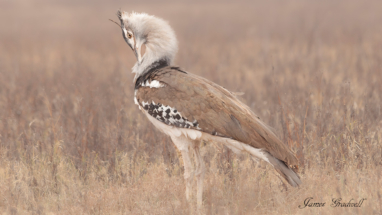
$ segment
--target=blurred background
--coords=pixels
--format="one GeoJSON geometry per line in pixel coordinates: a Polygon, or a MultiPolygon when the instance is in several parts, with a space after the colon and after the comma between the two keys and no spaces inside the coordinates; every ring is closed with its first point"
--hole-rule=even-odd
{"type": "Polygon", "coordinates": [[[57,1],[38,0],[34,1],[0,0],[0,212],[7,214],[188,214],[194,210],[185,200],[182,164],[169,138],[155,129],[133,103],[134,86],[131,68],[135,62],[135,56],[123,39],[120,28],[107,19],[117,20],[116,10],[143,12],[160,17],[168,21],[178,35],[179,49],[175,63],[185,70],[205,77],[234,92],[245,92],[241,99],[265,122],[275,128],[277,134],[298,155],[303,186],[297,189],[286,186],[271,167],[262,162],[255,162],[245,155],[237,156],[218,143],[207,143],[202,152],[208,168],[205,182],[204,209],[206,214],[322,214],[382,214],[382,190],[381,186],[382,142],[382,2],[349,0],[327,1],[292,0],[248,1],[57,1]],[[360,208],[330,208],[331,198],[341,198],[345,201],[367,199],[360,208]],[[323,208],[297,209],[308,196],[328,204],[323,208]]]}

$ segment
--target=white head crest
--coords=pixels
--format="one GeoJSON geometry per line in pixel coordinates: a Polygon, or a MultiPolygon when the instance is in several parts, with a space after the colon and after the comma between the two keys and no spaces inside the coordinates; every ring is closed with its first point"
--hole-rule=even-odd
{"type": "Polygon", "coordinates": [[[172,62],[178,49],[177,44],[177,40],[174,32],[167,22],[159,18],[143,13],[137,13],[133,12],[129,14],[127,12],[123,12],[119,10],[117,14],[119,19],[120,19],[123,36],[126,42],[133,50],[137,58],[137,62],[133,68],[133,72],[136,73],[136,77],[142,75],[154,62],[165,60],[169,66],[172,62]],[[142,57],[141,53],[142,44],[146,46],[146,51],[142,57]]]}

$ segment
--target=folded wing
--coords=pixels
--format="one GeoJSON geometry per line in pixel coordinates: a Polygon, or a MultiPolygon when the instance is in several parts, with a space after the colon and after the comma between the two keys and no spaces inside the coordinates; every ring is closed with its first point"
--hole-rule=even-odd
{"type": "Polygon", "coordinates": [[[287,166],[294,167],[298,165],[298,161],[287,145],[280,141],[274,133],[254,113],[233,94],[224,88],[214,83],[203,78],[183,71],[176,67],[165,67],[151,73],[142,84],[136,87],[136,99],[141,108],[155,118],[165,124],[182,128],[194,129],[214,135],[233,139],[249,145],[255,148],[262,149],[285,163],[287,166]]]}

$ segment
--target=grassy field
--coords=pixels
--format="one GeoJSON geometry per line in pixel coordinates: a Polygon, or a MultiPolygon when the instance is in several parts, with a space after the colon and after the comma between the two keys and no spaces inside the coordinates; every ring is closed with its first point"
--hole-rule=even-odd
{"type": "Polygon", "coordinates": [[[115,19],[117,9],[150,13],[168,20],[176,32],[179,40],[179,51],[175,63],[190,72],[203,76],[235,92],[245,92],[241,99],[268,124],[274,127],[279,137],[295,151],[300,161],[300,175],[304,184],[298,188],[287,187],[270,165],[252,160],[246,155],[237,156],[220,144],[207,144],[202,151],[207,166],[203,211],[207,214],[382,214],[382,1],[330,1],[256,1],[239,3],[191,1],[176,2],[106,1],[26,1],[2,0],[0,4],[0,214],[194,214],[193,208],[188,205],[184,193],[183,169],[171,140],[153,127],[133,103],[133,76],[130,72],[135,60],[134,55],[122,38],[120,29],[107,19],[115,19]],[[342,198],[342,202],[365,200],[361,207],[330,207],[333,198],[342,198]],[[299,208],[309,196],[316,202],[327,202],[322,208],[299,208]]]}

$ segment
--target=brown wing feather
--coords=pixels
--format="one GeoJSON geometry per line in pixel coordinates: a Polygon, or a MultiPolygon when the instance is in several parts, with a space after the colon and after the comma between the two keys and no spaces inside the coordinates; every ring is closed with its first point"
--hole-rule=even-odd
{"type": "Polygon", "coordinates": [[[280,141],[274,133],[248,107],[235,97],[232,93],[220,86],[206,79],[189,73],[179,72],[179,68],[169,67],[165,67],[155,72],[155,79],[163,83],[165,87],[158,88],[140,87],[137,92],[137,99],[140,105],[144,102],[152,102],[159,103],[176,108],[179,113],[190,121],[197,120],[201,131],[215,135],[231,138],[250,145],[256,148],[264,149],[277,158],[283,161],[290,166],[297,166],[299,162],[287,145],[280,141]]]}

